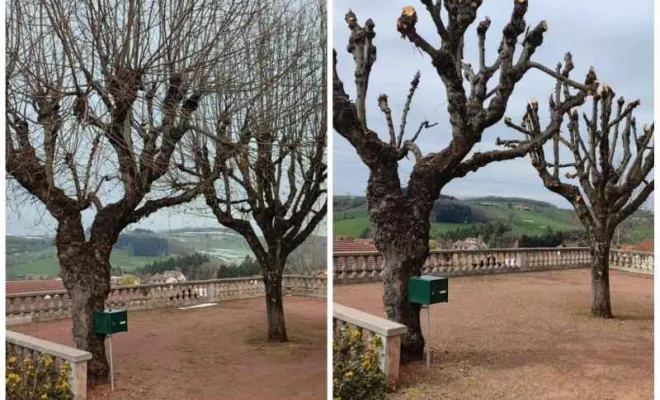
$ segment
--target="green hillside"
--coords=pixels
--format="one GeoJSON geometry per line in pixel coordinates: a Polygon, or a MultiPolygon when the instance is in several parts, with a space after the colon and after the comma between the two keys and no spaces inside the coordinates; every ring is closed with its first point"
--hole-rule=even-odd
{"type": "MultiPolygon", "coordinates": [[[[179,229],[175,231],[143,233],[143,235],[165,239],[169,246],[169,254],[161,256],[135,256],[130,248],[113,249],[111,255],[110,262],[113,267],[120,267],[125,271],[131,271],[155,261],[164,260],[176,255],[180,255],[198,252],[208,255],[213,260],[219,263],[230,263],[239,262],[252,253],[247,244],[242,237],[230,231],[222,229],[179,229]]],[[[15,279],[27,275],[39,275],[56,276],[60,273],[53,237],[33,237],[7,236],[6,257],[6,279],[15,279]]]]}
{"type": "MultiPolygon", "coordinates": [[[[113,268],[120,267],[122,271],[132,271],[151,263],[186,254],[201,253],[209,257],[213,263],[225,265],[238,264],[248,256],[254,258],[253,254],[243,237],[229,230],[221,228],[183,228],[164,232],[138,230],[125,232],[122,237],[158,238],[167,242],[169,254],[157,256],[136,256],[130,247],[112,249],[110,261],[113,268]]],[[[59,265],[54,244],[54,238],[49,236],[33,237],[14,236],[8,235],[6,239],[6,279],[18,279],[27,275],[44,275],[54,277],[59,274],[59,265]]],[[[288,269],[297,273],[309,272],[309,267],[314,270],[326,264],[326,237],[311,235],[306,242],[289,257],[288,269]]]]}
{"type": "MultiPolygon", "coordinates": [[[[549,203],[521,198],[507,198],[491,196],[461,200],[445,197],[436,202],[433,212],[431,238],[451,230],[489,222],[500,222],[511,226],[513,234],[542,235],[550,229],[554,231],[567,231],[583,228],[572,209],[559,208],[549,203]],[[462,222],[454,222],[456,213],[463,215],[462,222]]],[[[365,234],[370,223],[365,198],[356,196],[335,196],[333,200],[334,214],[334,236],[360,237],[365,234]]],[[[653,213],[640,210],[625,222],[628,234],[621,238],[624,243],[637,243],[645,239],[653,238],[653,213]]]]}

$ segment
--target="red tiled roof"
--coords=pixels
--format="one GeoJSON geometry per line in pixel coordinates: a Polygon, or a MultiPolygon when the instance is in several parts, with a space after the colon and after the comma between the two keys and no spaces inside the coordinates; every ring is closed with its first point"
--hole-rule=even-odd
{"type": "Polygon", "coordinates": [[[639,251],[649,252],[653,252],[654,250],[654,243],[653,239],[647,239],[633,246],[634,250],[639,251]]]}
{"type": "Polygon", "coordinates": [[[24,293],[33,292],[64,290],[65,289],[61,280],[17,280],[13,281],[6,281],[6,294],[24,293]]]}
{"type": "Polygon", "coordinates": [[[377,251],[376,247],[371,240],[367,239],[333,239],[333,252],[358,252],[377,251]]]}

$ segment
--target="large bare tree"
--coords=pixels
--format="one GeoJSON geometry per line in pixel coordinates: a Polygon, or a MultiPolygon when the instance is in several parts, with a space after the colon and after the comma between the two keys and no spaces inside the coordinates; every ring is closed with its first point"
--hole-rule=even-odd
{"type": "Polygon", "coordinates": [[[108,371],[103,337],[94,333],[92,314],[103,309],[110,287],[110,252],[122,229],[164,207],[188,202],[201,192],[199,188],[170,189],[168,172],[177,143],[192,129],[192,118],[202,98],[225,83],[212,73],[215,66],[238,50],[232,43],[251,21],[256,9],[247,1],[191,0],[110,0],[104,1],[42,0],[12,1],[8,5],[6,92],[6,170],[10,178],[37,199],[57,222],[56,244],[63,282],[72,299],[73,337],[77,347],[91,352],[93,356],[88,368],[91,382],[107,381],[108,371]],[[86,238],[84,219],[91,218],[90,234],[86,238]]]}
{"type": "Polygon", "coordinates": [[[325,2],[305,0],[300,1],[271,1],[256,19],[253,30],[247,31],[236,43],[246,49],[245,56],[217,67],[216,74],[239,77],[242,90],[231,93],[219,87],[216,95],[203,104],[204,114],[197,115],[205,128],[197,129],[197,136],[185,145],[177,164],[181,182],[185,182],[192,187],[202,185],[205,200],[220,224],[232,229],[245,238],[261,267],[265,285],[269,341],[288,341],[282,295],[282,274],[289,255],[313,233],[326,214],[326,183],[327,170],[325,150],[327,134],[325,88],[326,57],[325,2]]]}
{"type": "Polygon", "coordinates": [[[369,128],[366,112],[367,91],[371,72],[376,59],[374,22],[369,18],[362,27],[353,12],[346,13],[346,22],[351,33],[347,49],[355,61],[356,100],[351,102],[336,69],[336,55],[333,88],[333,123],[335,130],[353,146],[364,164],[369,168],[367,195],[372,230],[375,244],[384,257],[384,303],[388,317],[409,327],[402,344],[403,362],[423,357],[424,343],[419,318],[420,306],[408,303],[407,282],[410,276],[419,274],[428,254],[431,209],[442,188],[452,180],[493,162],[523,157],[531,150],[547,141],[560,127],[564,116],[571,108],[582,104],[589,94],[582,85],[569,79],[569,73],[573,66],[570,54],[566,59],[563,71],[557,72],[530,59],[542,41],[548,24],[544,21],[528,29],[524,19],[528,5],[527,0],[514,0],[512,14],[502,33],[497,57],[490,65],[485,58],[486,37],[491,22],[488,16],[476,26],[479,58],[475,68],[464,58],[464,38],[469,27],[475,22],[482,0],[469,1],[451,0],[441,1],[421,0],[439,36],[429,41],[417,32],[418,13],[412,6],[405,7],[396,25],[400,34],[428,56],[445,88],[450,125],[451,141],[447,147],[423,154],[415,143],[422,130],[433,125],[424,120],[405,141],[408,114],[413,96],[420,82],[419,73],[414,77],[406,100],[398,130],[396,130],[386,95],[379,95],[378,105],[386,120],[388,129],[383,138],[369,128]],[[576,93],[561,93],[554,101],[547,127],[541,135],[516,142],[513,148],[471,153],[475,145],[481,141],[484,131],[502,120],[509,99],[517,84],[530,69],[538,69],[577,89],[576,93]],[[410,153],[414,154],[415,162],[407,183],[407,190],[402,190],[398,163],[410,153]],[[448,17],[446,22],[442,16],[442,6],[448,17]]]}
{"type": "MultiPolygon", "coordinates": [[[[584,130],[580,129],[580,116],[577,109],[570,113],[566,134],[562,136],[559,132],[553,136],[550,148],[539,147],[530,153],[531,163],[536,169],[546,188],[569,201],[586,230],[592,258],[591,271],[591,312],[594,317],[612,318],[609,279],[609,258],[612,239],[618,226],[645,202],[654,189],[653,173],[654,157],[653,139],[654,125],[644,125],[639,134],[633,112],[640,104],[639,100],[627,103],[622,96],[617,99],[612,88],[605,83],[598,92],[599,83],[592,68],[585,83],[593,93],[590,117],[583,113],[584,130]],[[562,178],[561,171],[569,169],[562,178]]],[[[505,121],[507,125],[529,137],[540,135],[540,123],[537,115],[527,112],[521,124],[505,121]]],[[[556,94],[563,89],[557,85],[556,94]]]]}

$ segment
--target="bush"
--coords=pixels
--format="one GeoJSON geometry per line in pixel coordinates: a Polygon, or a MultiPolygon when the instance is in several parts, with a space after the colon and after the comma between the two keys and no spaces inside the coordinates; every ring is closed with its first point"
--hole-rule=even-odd
{"type": "Polygon", "coordinates": [[[7,357],[6,366],[6,398],[9,400],[32,400],[37,399],[60,400],[71,400],[73,397],[68,379],[71,368],[69,363],[65,362],[58,368],[51,357],[43,354],[36,358],[29,356],[20,359],[15,352],[8,350],[6,353],[7,357]]]}
{"type": "Polygon", "coordinates": [[[346,326],[335,328],[333,344],[333,398],[341,400],[384,400],[386,393],[386,381],[384,373],[379,369],[379,350],[382,345],[379,337],[375,336],[369,340],[365,341],[360,330],[346,326]]]}

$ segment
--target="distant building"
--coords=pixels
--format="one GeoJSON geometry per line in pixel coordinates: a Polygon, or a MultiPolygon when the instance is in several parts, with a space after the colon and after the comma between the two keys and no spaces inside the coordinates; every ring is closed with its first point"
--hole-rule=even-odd
{"type": "Polygon", "coordinates": [[[654,250],[654,243],[653,239],[648,239],[634,245],[627,245],[621,246],[621,250],[626,251],[634,251],[649,252],[653,252],[654,250]]]}
{"type": "Polygon", "coordinates": [[[187,278],[179,271],[165,271],[165,272],[158,274],[153,275],[146,278],[146,282],[154,284],[185,282],[187,278]]]}
{"type": "Polygon", "coordinates": [[[32,279],[30,280],[12,280],[6,281],[6,294],[27,293],[66,290],[61,280],[57,279],[41,280],[36,280],[32,279]]]}
{"type": "Polygon", "coordinates": [[[370,239],[339,238],[335,238],[333,241],[333,252],[370,252],[377,251],[376,247],[370,239]]]}
{"type": "Polygon", "coordinates": [[[455,241],[452,245],[452,249],[459,250],[477,250],[489,248],[481,238],[465,238],[467,239],[455,241]]]}

